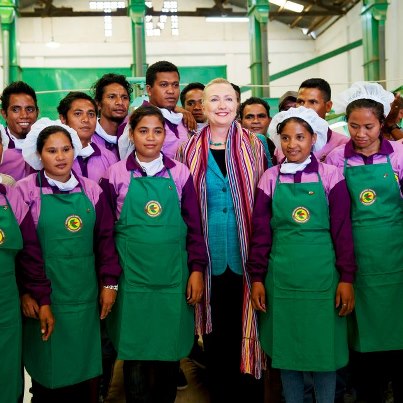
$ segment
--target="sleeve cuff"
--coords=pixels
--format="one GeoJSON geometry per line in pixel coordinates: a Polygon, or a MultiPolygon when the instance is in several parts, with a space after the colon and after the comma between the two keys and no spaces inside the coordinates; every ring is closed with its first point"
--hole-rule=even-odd
{"type": "Polygon", "coordinates": [[[205,267],[201,265],[195,264],[193,264],[189,269],[190,273],[195,272],[199,272],[204,273],[205,271],[205,267]]]}

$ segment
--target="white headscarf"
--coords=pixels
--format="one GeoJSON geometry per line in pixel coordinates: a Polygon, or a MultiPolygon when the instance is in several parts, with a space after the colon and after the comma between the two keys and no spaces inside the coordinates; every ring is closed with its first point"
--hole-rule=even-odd
{"type": "Polygon", "coordinates": [[[72,139],[74,150],[74,159],[78,156],[82,148],[81,142],[78,136],[76,131],[70,127],[66,125],[62,124],[60,120],[51,120],[47,118],[41,118],[33,124],[30,131],[27,135],[23,145],[22,152],[23,157],[26,162],[37,171],[43,168],[42,162],[37,151],[37,139],[41,131],[47,127],[55,125],[63,128],[68,131],[72,139]]]}
{"type": "Polygon", "coordinates": [[[313,152],[318,152],[326,145],[327,141],[328,123],[323,119],[312,109],[306,108],[302,106],[297,108],[291,108],[285,111],[280,112],[273,117],[270,123],[268,131],[269,131],[270,138],[274,143],[278,149],[281,149],[281,145],[280,138],[277,132],[277,126],[285,120],[292,117],[297,117],[303,120],[309,124],[317,136],[316,142],[313,147],[313,152]]]}
{"type": "Polygon", "coordinates": [[[349,88],[336,96],[333,101],[333,108],[336,113],[345,113],[348,105],[352,102],[359,99],[370,99],[382,104],[384,108],[384,113],[386,117],[389,113],[391,109],[390,105],[394,99],[394,95],[389,91],[385,90],[381,85],[377,83],[373,83],[369,82],[360,81],[355,83],[349,88]]]}

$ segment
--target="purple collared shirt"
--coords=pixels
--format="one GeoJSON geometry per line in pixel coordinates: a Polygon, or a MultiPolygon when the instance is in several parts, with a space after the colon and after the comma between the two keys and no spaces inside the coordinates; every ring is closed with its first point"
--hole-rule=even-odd
{"type": "MultiPolygon", "coordinates": [[[[112,213],[108,204],[105,196],[98,184],[91,180],[77,175],[73,172],[80,184],[67,193],[74,193],[83,190],[95,208],[96,218],[94,229],[94,251],[98,276],[102,285],[117,285],[121,270],[113,238],[113,233],[114,223],[112,213]]],[[[32,174],[21,180],[15,185],[15,189],[19,196],[28,206],[33,218],[34,228],[37,228],[41,207],[41,191],[37,174],[32,174]]],[[[40,286],[36,284],[36,278],[27,277],[23,285],[41,305],[45,301],[49,304],[51,291],[50,286],[40,286]],[[33,289],[33,283],[36,289],[33,289]]],[[[43,194],[57,194],[64,193],[57,188],[50,185],[46,179],[42,170],[40,173],[41,177],[42,189],[43,194]]],[[[25,268],[29,266],[29,262],[22,258],[21,264],[25,268]]],[[[41,270],[44,274],[44,266],[42,265],[41,270]]],[[[24,238],[29,234],[23,234],[24,238]]]]}
{"type": "Polygon", "coordinates": [[[110,151],[105,148],[100,147],[94,143],[91,144],[95,152],[88,157],[84,158],[79,156],[74,160],[73,166],[73,170],[78,174],[85,177],[90,179],[98,183],[101,178],[105,172],[108,167],[119,161],[114,153],[110,151]]]}
{"type": "Polygon", "coordinates": [[[23,158],[21,150],[14,148],[9,148],[3,152],[3,160],[0,166],[0,172],[11,176],[17,181],[36,171],[26,163],[23,158]]]}
{"type": "Polygon", "coordinates": [[[294,174],[280,174],[280,166],[273,167],[265,171],[258,185],[255,200],[252,223],[253,229],[247,266],[247,270],[250,275],[252,282],[258,281],[263,282],[268,268],[268,261],[271,250],[273,236],[270,222],[273,214],[272,207],[272,201],[279,174],[281,183],[301,183],[318,182],[318,172],[321,179],[329,205],[330,231],[336,255],[336,267],[340,274],[340,281],[352,283],[356,269],[350,214],[350,199],[344,178],[338,169],[320,162],[311,154],[312,161],[305,169],[294,174]]]}
{"type": "Polygon", "coordinates": [[[355,151],[352,140],[351,140],[346,144],[338,147],[329,154],[326,159],[325,163],[338,167],[343,173],[345,160],[347,159],[347,166],[354,166],[378,164],[387,162],[387,157],[389,156],[390,161],[393,171],[398,175],[401,195],[403,197],[402,191],[403,187],[403,146],[401,143],[393,141],[392,142],[380,136],[380,148],[378,152],[370,156],[366,156],[360,153],[355,151]]]}
{"type": "MultiPolygon", "coordinates": [[[[202,231],[200,211],[198,202],[191,175],[187,167],[183,164],[177,161],[172,160],[164,155],[163,160],[164,166],[163,170],[156,174],[157,177],[169,178],[168,169],[169,169],[176,187],[181,207],[181,213],[188,230],[187,233],[186,244],[188,255],[188,264],[190,272],[197,271],[204,272],[208,262],[207,255],[207,250],[202,231]]],[[[136,160],[133,153],[125,160],[120,161],[109,168],[100,182],[100,184],[106,195],[115,215],[115,220],[119,219],[131,179],[132,174],[134,178],[146,175],[136,160]]]]}

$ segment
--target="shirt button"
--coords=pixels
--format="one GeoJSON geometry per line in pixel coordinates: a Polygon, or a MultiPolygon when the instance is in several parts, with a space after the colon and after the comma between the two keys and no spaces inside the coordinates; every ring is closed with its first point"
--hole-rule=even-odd
{"type": "Polygon", "coordinates": [[[222,192],[226,192],[227,190],[226,186],[225,188],[224,186],[222,189],[222,192]]]}
{"type": "Polygon", "coordinates": [[[227,212],[227,208],[224,208],[223,211],[225,214],[227,212]]]}

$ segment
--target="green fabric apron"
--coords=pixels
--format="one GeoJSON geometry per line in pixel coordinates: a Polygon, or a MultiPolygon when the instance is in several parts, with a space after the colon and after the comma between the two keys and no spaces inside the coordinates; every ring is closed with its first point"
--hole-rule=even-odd
{"type": "Polygon", "coordinates": [[[22,341],[21,317],[19,295],[16,283],[15,270],[15,257],[17,253],[23,246],[22,238],[17,221],[7,200],[7,204],[0,206],[0,281],[1,285],[0,304],[2,311],[0,318],[0,353],[1,357],[0,374],[0,402],[6,402],[15,403],[22,392],[22,363],[21,359],[22,341]]]}
{"type": "Polygon", "coordinates": [[[319,182],[305,183],[280,183],[279,176],[273,198],[273,216],[271,223],[273,234],[273,243],[265,285],[268,297],[268,313],[260,315],[261,344],[266,353],[272,358],[272,367],[277,368],[304,371],[332,371],[345,365],[348,361],[347,330],[346,319],[338,316],[338,312],[335,308],[335,294],[339,278],[335,265],[335,255],[330,230],[328,204],[324,189],[319,175],[319,182]]]}
{"type": "Polygon", "coordinates": [[[51,296],[55,325],[53,333],[47,343],[41,340],[39,320],[29,319],[25,320],[23,337],[24,349],[24,363],[29,373],[35,381],[48,388],[57,388],[75,384],[96,377],[102,373],[101,356],[99,311],[97,298],[98,286],[94,260],[93,243],[93,234],[95,222],[95,212],[92,204],[84,192],[56,194],[43,194],[41,189],[41,208],[37,230],[42,249],[46,274],[51,282],[52,292],[51,296]]]}
{"type": "Polygon", "coordinates": [[[345,161],[345,176],[352,202],[352,221],[355,252],[358,268],[355,284],[355,310],[349,321],[349,330],[350,342],[353,349],[360,352],[395,350],[403,349],[403,244],[402,240],[403,226],[403,201],[401,197],[396,175],[393,170],[388,156],[387,163],[347,167],[347,161],[345,161]]]}
{"type": "Polygon", "coordinates": [[[131,180],[119,219],[116,224],[115,230],[116,244],[123,272],[120,279],[118,296],[114,308],[107,319],[108,331],[120,359],[175,361],[184,357],[190,352],[194,337],[194,309],[187,304],[185,295],[189,272],[187,263],[186,240],[187,228],[182,217],[175,184],[168,169],[170,178],[154,177],[142,177],[134,178],[131,173],[131,180]]]}

